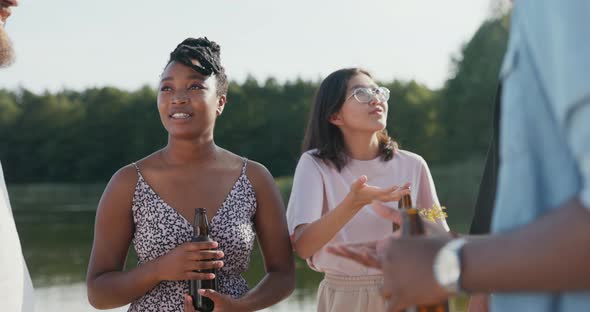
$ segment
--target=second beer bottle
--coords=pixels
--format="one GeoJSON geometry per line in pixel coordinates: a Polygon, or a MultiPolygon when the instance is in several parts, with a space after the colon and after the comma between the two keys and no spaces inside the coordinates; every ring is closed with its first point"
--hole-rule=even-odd
{"type": "MultiPolygon", "coordinates": [[[[199,273],[211,273],[215,274],[215,278],[212,280],[189,280],[190,287],[189,294],[192,298],[193,303],[195,310],[203,312],[210,312],[214,310],[214,302],[209,298],[202,296],[198,293],[198,289],[212,289],[216,291],[218,290],[217,275],[217,269],[209,269],[205,270],[198,270],[199,273]]],[[[209,235],[209,226],[205,208],[196,208],[195,211],[192,242],[206,242],[212,240],[209,235]]]]}
{"type": "MultiPolygon", "coordinates": [[[[426,234],[423,223],[417,208],[413,207],[411,197],[410,195],[405,195],[399,200],[398,206],[402,214],[402,236],[420,236],[426,234]]],[[[405,312],[450,312],[448,300],[438,304],[430,305],[421,305],[406,309],[405,312]]]]}

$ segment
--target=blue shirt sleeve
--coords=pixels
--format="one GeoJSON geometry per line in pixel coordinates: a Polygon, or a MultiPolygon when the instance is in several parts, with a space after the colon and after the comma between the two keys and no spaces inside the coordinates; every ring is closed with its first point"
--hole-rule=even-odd
{"type": "Polygon", "coordinates": [[[590,208],[590,40],[588,36],[590,29],[590,1],[584,0],[568,0],[567,4],[557,0],[542,0],[517,2],[516,5],[523,5],[519,9],[527,12],[526,17],[521,22],[526,35],[533,59],[537,66],[540,82],[554,112],[557,121],[562,127],[564,136],[576,160],[583,182],[583,188],[579,196],[585,207],[590,208]]]}

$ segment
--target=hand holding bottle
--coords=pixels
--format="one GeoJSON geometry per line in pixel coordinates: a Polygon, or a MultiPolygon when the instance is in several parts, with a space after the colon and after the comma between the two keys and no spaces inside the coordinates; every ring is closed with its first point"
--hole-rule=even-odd
{"type": "Polygon", "coordinates": [[[200,273],[195,271],[199,270],[216,269],[223,267],[223,262],[217,259],[223,258],[224,254],[219,250],[211,250],[218,247],[218,243],[213,241],[206,242],[188,242],[178,246],[167,254],[155,260],[157,263],[157,273],[160,280],[191,280],[195,279],[202,280],[209,280],[214,278],[214,274],[208,273],[200,273]]]}
{"type": "MultiPolygon", "coordinates": [[[[199,295],[210,298],[214,303],[214,307],[213,312],[236,312],[247,311],[241,307],[240,307],[237,300],[227,295],[222,294],[216,291],[208,289],[199,289],[199,295]]],[[[184,312],[198,312],[194,308],[193,300],[191,296],[185,293],[184,298],[184,312]]]]}

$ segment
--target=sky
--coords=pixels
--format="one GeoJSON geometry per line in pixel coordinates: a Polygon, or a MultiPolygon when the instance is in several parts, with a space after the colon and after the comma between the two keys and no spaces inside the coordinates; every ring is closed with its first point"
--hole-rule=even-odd
{"type": "Polygon", "coordinates": [[[413,79],[432,88],[440,88],[451,72],[451,57],[459,55],[462,45],[468,42],[480,25],[491,13],[491,0],[314,0],[285,1],[275,0],[217,0],[213,1],[185,0],[154,1],[150,0],[20,0],[20,5],[14,11],[6,26],[17,54],[16,62],[10,67],[0,70],[0,88],[13,89],[24,87],[34,92],[55,91],[66,89],[80,90],[93,87],[112,86],[127,90],[134,90],[145,85],[156,86],[161,72],[171,51],[185,38],[205,36],[221,45],[221,58],[230,79],[241,82],[251,75],[261,82],[272,76],[281,82],[299,78],[315,81],[342,67],[358,66],[368,69],[376,79],[384,81],[413,79]]]}

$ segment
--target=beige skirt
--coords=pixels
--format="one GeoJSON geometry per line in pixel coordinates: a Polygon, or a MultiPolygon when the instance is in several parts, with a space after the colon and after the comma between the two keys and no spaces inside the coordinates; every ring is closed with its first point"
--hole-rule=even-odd
{"type": "Polygon", "coordinates": [[[353,311],[366,312],[364,311],[377,312],[386,311],[386,307],[384,299],[380,296],[380,289],[383,284],[383,275],[362,276],[354,277],[326,274],[319,286],[318,293],[318,312],[342,312],[353,311]]]}

